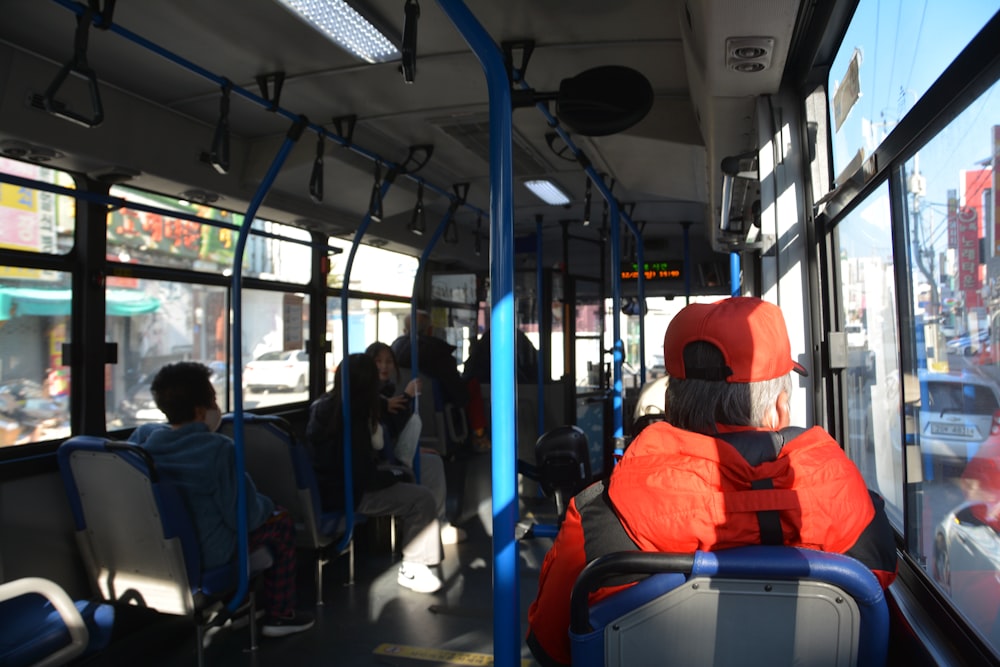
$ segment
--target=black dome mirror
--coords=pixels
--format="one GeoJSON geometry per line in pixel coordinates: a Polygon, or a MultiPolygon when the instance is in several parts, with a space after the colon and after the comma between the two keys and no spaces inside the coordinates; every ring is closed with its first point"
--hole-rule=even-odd
{"type": "Polygon", "coordinates": [[[586,136],[604,136],[620,132],[633,126],[645,117],[652,107],[653,99],[652,86],[644,75],[633,69],[622,66],[602,66],[585,71],[561,82],[556,105],[556,115],[572,132],[586,136]]]}

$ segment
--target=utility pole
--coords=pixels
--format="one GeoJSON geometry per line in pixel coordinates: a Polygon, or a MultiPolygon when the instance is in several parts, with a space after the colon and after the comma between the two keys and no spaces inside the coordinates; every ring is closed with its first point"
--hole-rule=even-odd
{"type": "Polygon", "coordinates": [[[936,323],[940,313],[940,302],[939,289],[933,268],[934,258],[934,247],[923,247],[921,242],[922,218],[922,201],[926,194],[926,178],[921,175],[919,169],[919,153],[914,156],[914,168],[907,182],[907,190],[913,197],[912,213],[913,221],[914,256],[918,267],[930,286],[931,294],[929,313],[936,323]],[[925,253],[930,257],[930,267],[925,262],[925,253]]]}

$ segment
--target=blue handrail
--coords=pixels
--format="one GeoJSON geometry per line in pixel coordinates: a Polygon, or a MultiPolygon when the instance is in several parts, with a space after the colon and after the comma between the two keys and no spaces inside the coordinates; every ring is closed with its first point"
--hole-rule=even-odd
{"type": "Polygon", "coordinates": [[[292,148],[301,136],[308,122],[304,116],[300,116],[289,130],[271,165],[256,191],[245,214],[234,253],[232,277],[232,333],[234,343],[232,347],[234,380],[233,395],[233,438],[235,445],[235,461],[237,485],[237,526],[238,582],[236,591],[227,605],[228,611],[236,611],[248,592],[249,560],[247,525],[247,509],[246,484],[242,482],[245,469],[242,376],[242,260],[251,227],[258,209],[292,148]]]}
{"type": "MultiPolygon", "coordinates": [[[[539,333],[541,335],[544,313],[549,304],[543,301],[543,291],[544,287],[543,274],[543,248],[542,237],[543,233],[542,216],[537,216],[536,221],[536,298],[537,312],[536,316],[539,333]]],[[[545,433],[545,389],[544,385],[545,373],[545,345],[540,344],[536,360],[537,368],[537,438],[545,433]]]]}
{"type": "MultiPolygon", "coordinates": [[[[275,114],[297,122],[300,116],[233,83],[226,78],[210,71],[186,59],[115,23],[104,27],[101,14],[94,14],[92,21],[95,26],[103,28],[122,37],[187,70],[192,73],[227,89],[233,94],[243,98],[275,114]]],[[[310,123],[307,127],[310,131],[322,136],[374,162],[380,162],[389,170],[401,168],[401,166],[317,124],[310,123]]],[[[55,3],[78,15],[82,15],[89,9],[86,5],[74,0],[51,0],[55,3]]],[[[411,174],[400,173],[416,182],[423,182],[426,189],[446,197],[452,197],[448,191],[411,174]]],[[[486,213],[473,205],[464,202],[465,207],[477,214],[486,213]]]]}
{"type": "MultiPolygon", "coordinates": [[[[360,242],[372,220],[372,211],[368,210],[354,235],[352,245],[347,258],[340,300],[343,352],[343,358],[340,365],[341,383],[341,400],[343,420],[343,446],[345,505],[344,510],[345,528],[337,546],[337,551],[343,551],[351,542],[354,524],[354,515],[352,451],[353,442],[352,435],[351,399],[349,361],[349,335],[348,314],[350,293],[349,284],[354,261],[360,242]]],[[[386,176],[380,187],[380,197],[384,199],[393,183],[393,176],[386,176]]]]}
{"type": "MultiPolygon", "coordinates": [[[[490,221],[491,377],[491,402],[493,415],[516,415],[515,393],[516,389],[515,364],[510,362],[515,353],[512,152],[512,118],[511,93],[503,56],[497,45],[461,0],[437,0],[440,6],[465,39],[483,67],[489,92],[491,209],[490,221]]],[[[515,527],[517,522],[516,435],[514,419],[498,419],[492,423],[493,533],[493,596],[494,664],[500,667],[515,667],[520,664],[520,591],[515,527]]]]}
{"type": "MultiPolygon", "coordinates": [[[[624,356],[623,344],[620,338],[620,284],[621,280],[620,263],[620,237],[619,224],[622,218],[637,241],[637,259],[639,263],[638,288],[640,305],[645,302],[644,254],[642,237],[630,216],[621,214],[616,199],[581,149],[573,142],[571,136],[562,128],[558,119],[552,115],[546,102],[537,102],[536,107],[574,155],[609,206],[611,228],[612,278],[612,296],[615,306],[612,313],[613,331],[613,416],[615,448],[618,453],[624,447],[621,367],[624,356]]],[[[641,380],[645,382],[645,361],[644,318],[640,317],[640,340],[641,380]]],[[[531,90],[530,86],[521,78],[519,71],[514,70],[513,75],[523,90],[531,90]]]]}
{"type": "Polygon", "coordinates": [[[739,252],[730,252],[730,296],[735,297],[740,296],[741,290],[741,258],[739,252]]]}
{"type": "MultiPolygon", "coordinates": [[[[431,252],[443,234],[453,217],[454,211],[450,207],[440,221],[429,239],[427,244],[422,252],[414,278],[410,312],[410,362],[412,378],[419,379],[419,336],[417,314],[417,296],[423,272],[431,252]]],[[[415,477],[419,484],[420,478],[420,456],[416,455],[413,462],[415,477]]],[[[414,398],[413,407],[414,412],[419,412],[420,395],[424,392],[425,388],[421,389],[414,398]]]]}

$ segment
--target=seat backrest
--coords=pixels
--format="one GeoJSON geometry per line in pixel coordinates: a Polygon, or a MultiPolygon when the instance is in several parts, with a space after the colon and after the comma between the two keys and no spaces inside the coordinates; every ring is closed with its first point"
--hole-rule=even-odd
{"type": "Polygon", "coordinates": [[[610,554],[594,561],[580,574],[572,594],[571,640],[574,666],[613,665],[617,666],[712,665],[841,665],[884,666],[888,640],[888,609],[880,583],[867,567],[848,556],[792,547],[754,546],[714,552],[697,552],[693,555],[628,552],[610,554]],[[636,584],[589,607],[588,595],[613,576],[653,574],[636,584]]]}
{"type": "Polygon", "coordinates": [[[76,526],[78,541],[86,567],[105,600],[125,602],[176,615],[193,615],[197,597],[214,589],[232,585],[234,571],[202,573],[199,548],[190,515],[176,489],[168,482],[160,479],[148,453],[140,447],[93,436],[76,436],[64,442],[57,451],[57,458],[76,526]]]}
{"type": "MultiPolygon", "coordinates": [[[[318,485],[307,451],[294,435],[288,422],[279,416],[244,413],[244,448],[245,468],[259,491],[287,510],[296,524],[296,538],[300,546],[316,549],[330,543],[334,536],[330,530],[324,530],[321,524],[322,511],[318,485]]],[[[218,432],[232,437],[234,428],[232,414],[223,415],[218,432]]]]}
{"type": "MultiPolygon", "coordinates": [[[[448,453],[451,439],[446,421],[448,412],[443,390],[440,382],[422,372],[419,376],[421,383],[421,392],[417,401],[418,407],[418,412],[421,422],[420,446],[434,449],[443,455],[448,453]]],[[[412,378],[412,368],[399,368],[399,380],[396,388],[404,388],[412,378]]],[[[464,412],[458,409],[456,417],[464,418],[464,412]]]]}

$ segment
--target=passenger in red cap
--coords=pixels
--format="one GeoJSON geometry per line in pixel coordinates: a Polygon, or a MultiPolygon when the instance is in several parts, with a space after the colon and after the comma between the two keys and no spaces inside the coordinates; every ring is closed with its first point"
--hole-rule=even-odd
{"type": "MultiPolygon", "coordinates": [[[[847,554],[868,565],[885,588],[896,578],[896,543],[880,497],[867,489],[862,476],[837,443],[823,428],[790,428],[791,371],[806,375],[805,369],[792,358],[786,325],[779,307],[754,297],[736,297],[709,304],[692,304],[681,310],[669,324],[664,341],[664,360],[669,379],[666,398],[666,420],[646,427],[627,449],[608,480],[591,485],[572,500],[557,537],[542,566],[537,597],[529,609],[528,646],[542,667],[570,664],[569,620],[571,587],[587,563],[606,553],[635,550],[677,553],[719,550],[755,544],[781,544],[847,554]]],[[[594,592],[590,602],[595,602],[622,588],[621,584],[594,592]]]]}

